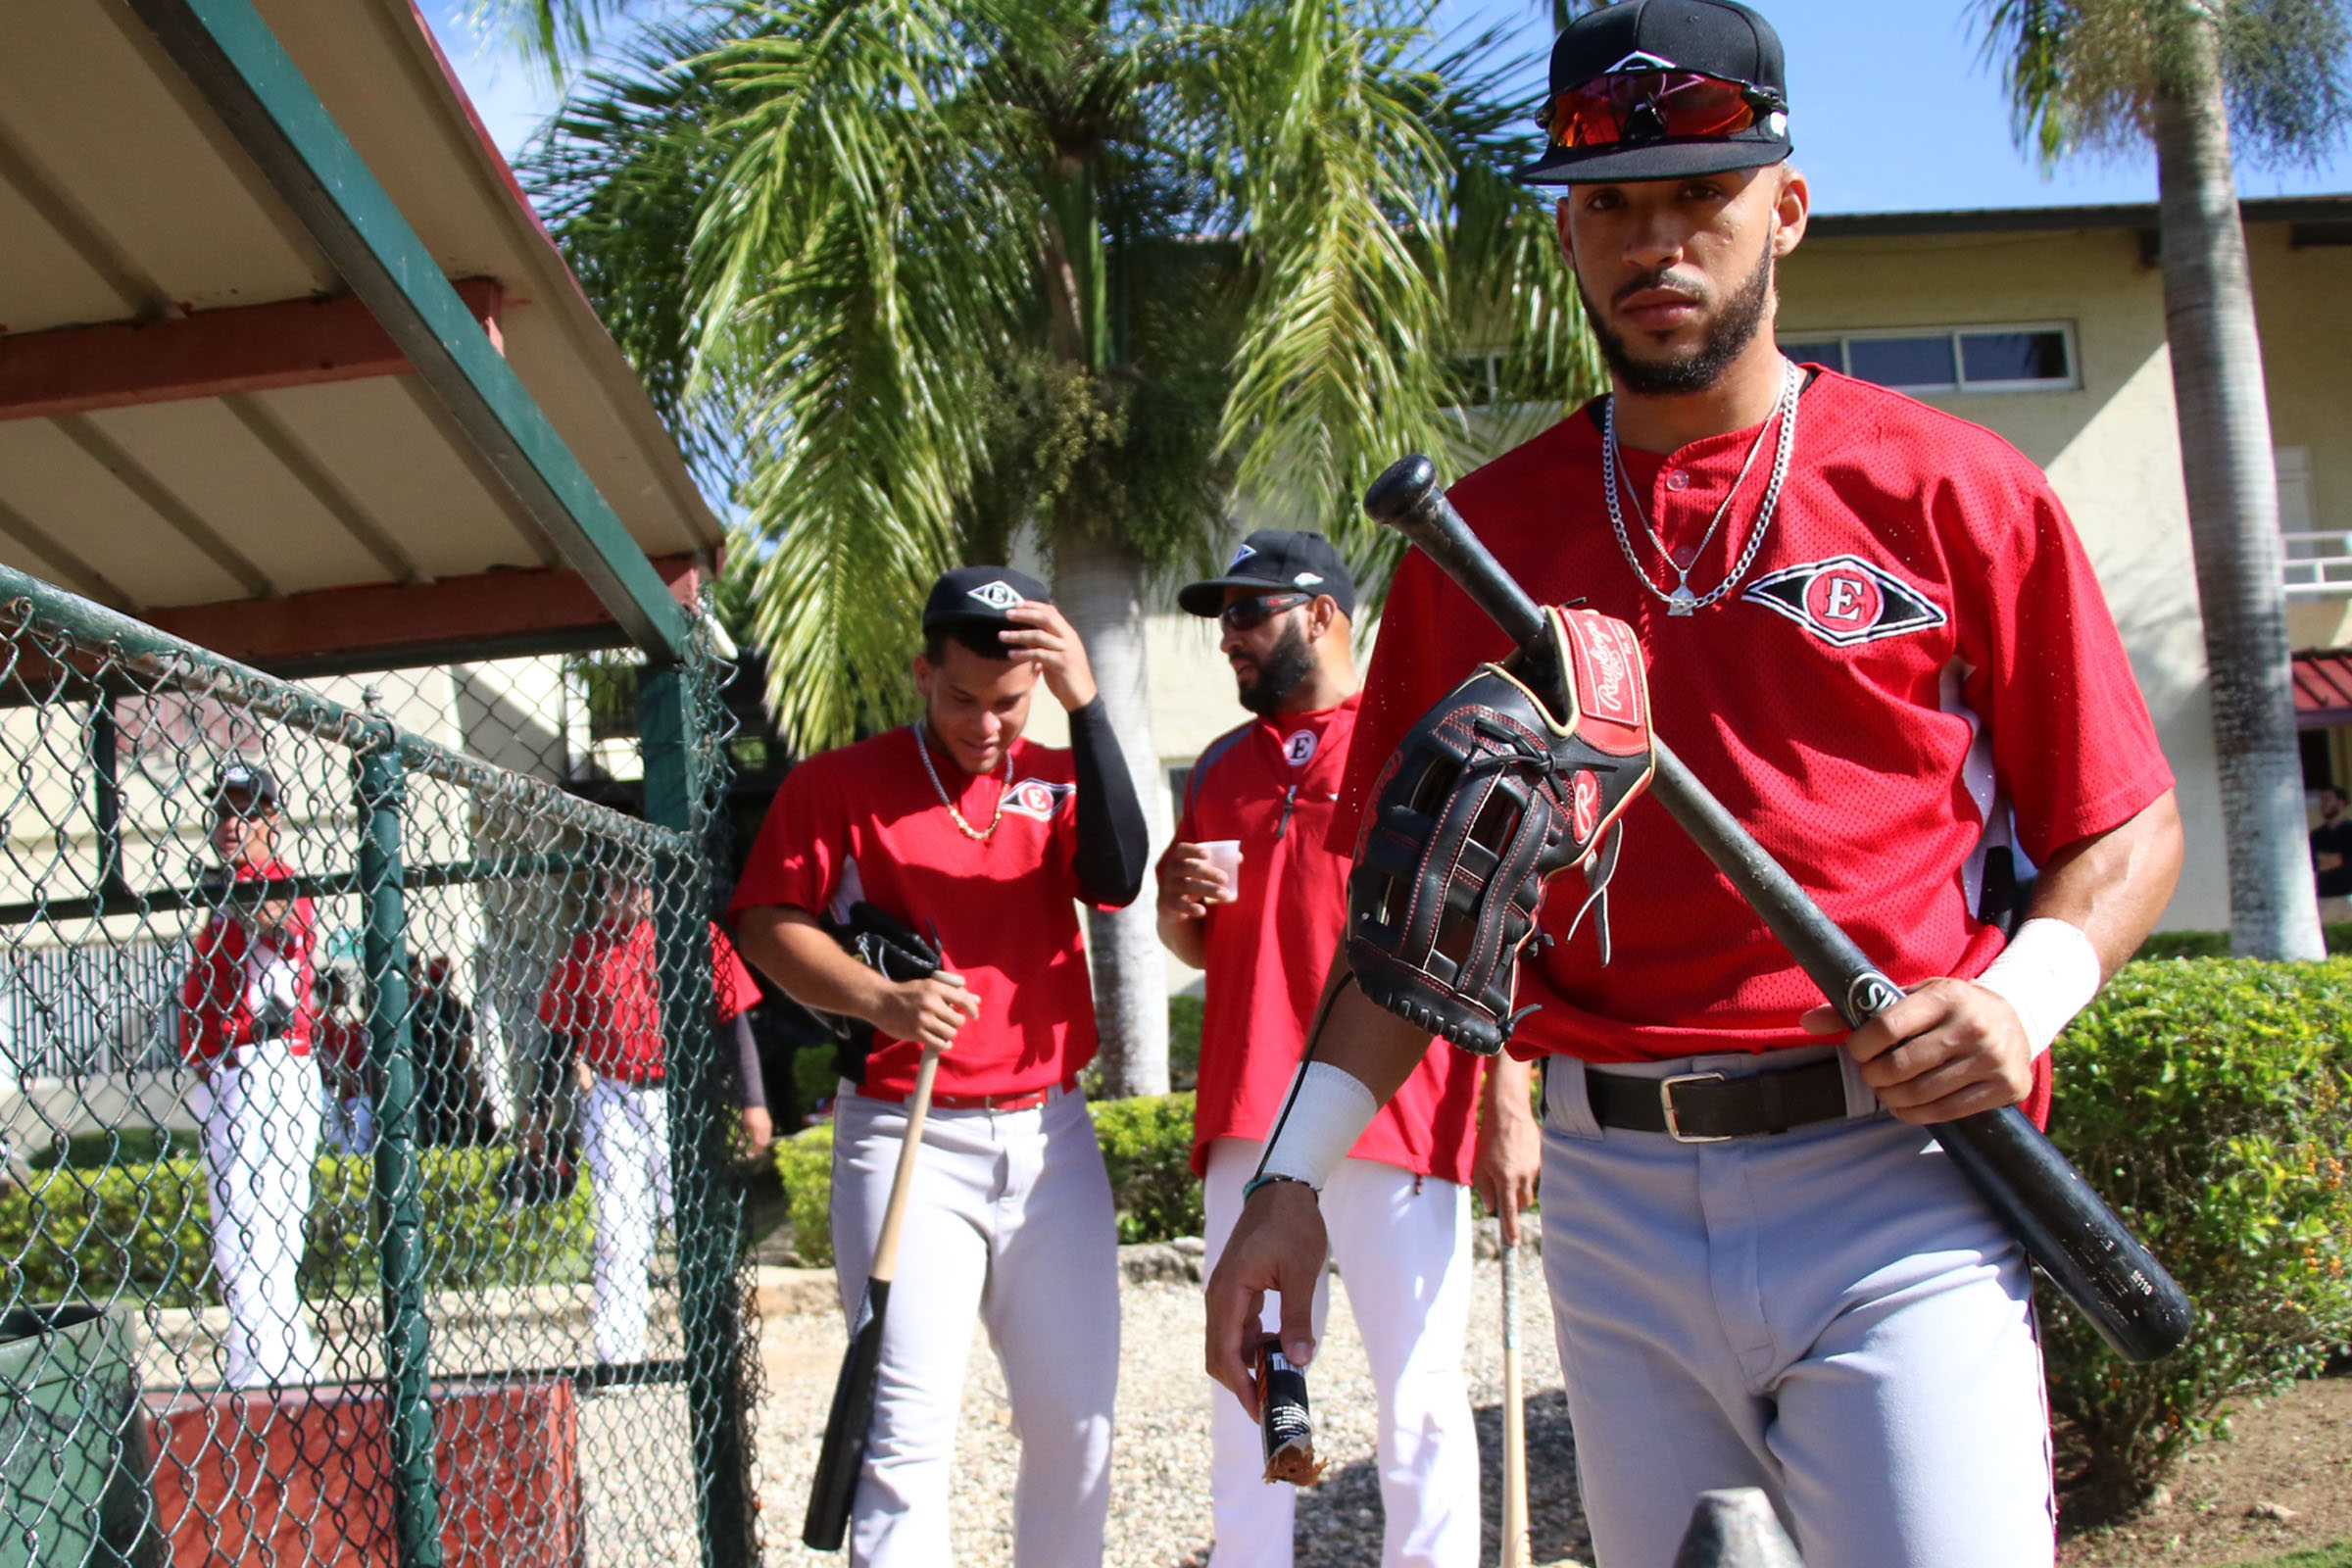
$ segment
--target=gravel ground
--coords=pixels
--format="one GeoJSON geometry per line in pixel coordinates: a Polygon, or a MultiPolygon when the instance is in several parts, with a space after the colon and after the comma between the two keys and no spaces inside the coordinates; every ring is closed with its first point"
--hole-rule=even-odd
{"type": "MultiPolygon", "coordinates": [[[[1111,1568],[1191,1568],[1205,1561],[1211,1529],[1205,1486],[1210,1386],[1200,1368],[1203,1309],[1196,1282],[1133,1279],[1167,1256],[1140,1257],[1130,1249],[1129,1281],[1122,1286],[1122,1363],[1107,1562],[1111,1568]]],[[[1373,1455],[1373,1395],[1361,1344],[1343,1290],[1335,1290],[1328,1331],[1310,1378],[1319,1456],[1329,1463],[1325,1481],[1300,1496],[1297,1534],[1298,1568],[1360,1568],[1379,1561],[1380,1504],[1373,1455]]],[[[761,1338],[768,1389],[759,1441],[768,1565],[836,1564],[838,1557],[808,1551],[798,1541],[801,1515],[845,1338],[837,1309],[768,1314],[761,1338]]],[[[1533,1255],[1523,1263],[1522,1358],[1527,1403],[1534,1558],[1540,1564],[1585,1562],[1590,1547],[1575,1500],[1569,1430],[1547,1305],[1533,1255]]],[[[1018,1461],[1001,1373],[982,1335],[970,1358],[956,1477],[954,1530],[957,1568],[1009,1568],[1011,1498],[1018,1461]]],[[[1500,1490],[1501,1358],[1498,1264],[1479,1261],[1466,1365],[1481,1440],[1486,1539],[1482,1561],[1496,1561],[1495,1519],[1500,1490]]]]}

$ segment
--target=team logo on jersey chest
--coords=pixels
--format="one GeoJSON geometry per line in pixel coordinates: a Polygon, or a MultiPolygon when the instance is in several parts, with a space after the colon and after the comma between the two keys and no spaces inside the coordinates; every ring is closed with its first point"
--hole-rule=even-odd
{"type": "Polygon", "coordinates": [[[1851,554],[1828,559],[1782,568],[1752,582],[1740,596],[1786,616],[1833,646],[1844,647],[1944,625],[1948,616],[1921,590],[1881,566],[1851,554]]]}
{"type": "Polygon", "coordinates": [[[1319,743],[1319,736],[1313,729],[1301,729],[1292,733],[1285,738],[1283,745],[1286,760],[1294,767],[1303,766],[1315,756],[1319,743]]]}
{"type": "Polygon", "coordinates": [[[1011,785],[1004,803],[1004,809],[1043,822],[1051,822],[1061,804],[1074,790],[1074,785],[1067,783],[1052,783],[1032,778],[1020,780],[1011,785]]]}

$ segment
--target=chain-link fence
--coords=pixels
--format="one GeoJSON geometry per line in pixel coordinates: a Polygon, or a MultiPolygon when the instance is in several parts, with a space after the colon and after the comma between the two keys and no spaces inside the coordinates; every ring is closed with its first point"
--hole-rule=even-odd
{"type": "Polygon", "coordinates": [[[732,1147],[736,1088],[715,1045],[710,861],[727,728],[711,656],[655,668],[617,655],[552,657],[287,683],[224,662],[24,575],[0,570],[0,1563],[731,1564],[751,1559],[748,1432],[755,1369],[732,1147]],[[639,734],[621,735],[612,710],[624,687],[639,734]]]}

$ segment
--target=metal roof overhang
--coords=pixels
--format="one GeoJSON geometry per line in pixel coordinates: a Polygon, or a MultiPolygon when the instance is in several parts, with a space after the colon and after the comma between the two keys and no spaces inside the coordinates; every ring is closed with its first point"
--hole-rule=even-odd
{"type": "Polygon", "coordinates": [[[0,14],[0,560],[262,666],[289,670],[629,639],[661,658],[678,652],[695,587],[724,537],[632,369],[603,327],[480,125],[410,0],[45,0],[0,14]]]}
{"type": "Polygon", "coordinates": [[[2293,695],[2298,728],[2327,728],[2352,724],[2352,649],[2303,650],[2292,655],[2293,695]]]}

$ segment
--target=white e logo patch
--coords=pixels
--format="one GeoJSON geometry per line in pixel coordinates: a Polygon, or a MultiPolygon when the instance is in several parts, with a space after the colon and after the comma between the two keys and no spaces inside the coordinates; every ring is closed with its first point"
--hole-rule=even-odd
{"type": "Polygon", "coordinates": [[[1920,589],[1889,570],[1852,554],[1782,568],[1754,581],[1740,594],[1743,600],[1756,603],[1792,620],[1832,646],[1844,647],[1942,626],[1947,620],[1946,612],[1920,589]]]}
{"type": "Polygon", "coordinates": [[[1311,729],[1300,729],[1290,734],[1284,740],[1284,754],[1290,765],[1297,767],[1303,766],[1315,756],[1319,743],[1319,735],[1311,729]]]}

